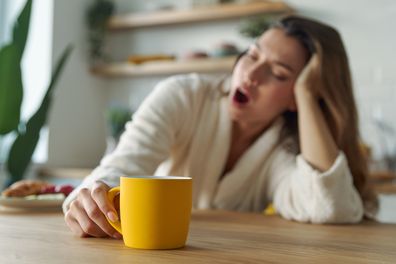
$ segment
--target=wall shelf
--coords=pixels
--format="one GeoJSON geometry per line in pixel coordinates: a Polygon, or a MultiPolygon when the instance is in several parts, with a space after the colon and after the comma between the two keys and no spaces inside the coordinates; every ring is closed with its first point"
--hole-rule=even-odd
{"type": "MultiPolygon", "coordinates": [[[[288,14],[293,13],[293,9],[281,1],[268,1],[264,0],[260,1],[256,0],[251,2],[240,4],[223,4],[199,7],[193,9],[157,11],[141,13],[134,13],[112,16],[108,23],[108,30],[113,31],[123,30],[166,25],[172,25],[188,23],[225,20],[226,19],[234,19],[263,14],[288,14]]],[[[91,72],[99,76],[108,77],[138,77],[158,75],[168,75],[188,73],[192,72],[203,73],[212,73],[231,72],[236,57],[228,57],[224,58],[209,58],[190,60],[148,62],[140,65],[131,64],[127,62],[113,63],[103,65],[91,68],[91,72]]]]}
{"type": "Polygon", "coordinates": [[[280,1],[273,2],[271,1],[257,1],[244,4],[224,4],[213,6],[199,7],[193,9],[185,10],[159,11],[140,13],[135,13],[113,16],[109,21],[108,26],[109,30],[122,30],[154,26],[178,24],[209,21],[228,19],[257,15],[267,13],[291,13],[294,11],[287,5],[280,1]]]}
{"type": "Polygon", "coordinates": [[[189,60],[163,61],[153,62],[149,62],[139,65],[131,64],[127,62],[121,63],[115,63],[91,68],[92,73],[105,77],[137,77],[157,75],[168,75],[194,72],[201,73],[219,73],[223,72],[226,73],[231,71],[235,61],[236,57],[232,56],[233,57],[215,58],[209,58],[189,60]]]}

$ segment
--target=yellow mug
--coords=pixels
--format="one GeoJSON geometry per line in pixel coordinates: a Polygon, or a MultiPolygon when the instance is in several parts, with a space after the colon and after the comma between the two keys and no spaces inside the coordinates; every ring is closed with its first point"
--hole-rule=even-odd
{"type": "Polygon", "coordinates": [[[125,245],[129,247],[143,249],[169,249],[180,248],[184,246],[188,235],[192,203],[192,178],[188,177],[166,176],[126,176],[120,178],[120,186],[111,189],[108,193],[109,200],[113,202],[115,197],[120,193],[120,221],[114,222],[108,219],[107,220],[116,230],[122,234],[125,245]]]}

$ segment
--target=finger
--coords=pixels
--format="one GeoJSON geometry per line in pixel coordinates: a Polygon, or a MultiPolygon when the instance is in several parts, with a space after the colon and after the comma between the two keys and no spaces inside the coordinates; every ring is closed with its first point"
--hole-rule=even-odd
{"type": "Polygon", "coordinates": [[[87,235],[82,229],[76,220],[72,215],[69,210],[65,215],[65,221],[70,230],[76,235],[80,237],[84,237],[87,235]]]}
{"type": "Polygon", "coordinates": [[[113,237],[117,239],[121,238],[120,234],[111,226],[98,206],[89,194],[84,194],[84,198],[82,200],[82,206],[84,207],[85,211],[90,219],[98,226],[109,236],[113,237]]]}
{"type": "Polygon", "coordinates": [[[107,185],[101,182],[96,182],[91,192],[91,196],[96,203],[103,214],[107,216],[110,220],[114,222],[118,220],[118,215],[114,207],[114,203],[113,205],[109,200],[107,195],[109,188],[107,185]]]}
{"type": "Polygon", "coordinates": [[[84,232],[85,233],[91,236],[96,237],[106,237],[107,235],[104,231],[91,220],[80,203],[80,202],[76,201],[76,202],[72,204],[70,208],[71,212],[81,228],[84,232]]]}

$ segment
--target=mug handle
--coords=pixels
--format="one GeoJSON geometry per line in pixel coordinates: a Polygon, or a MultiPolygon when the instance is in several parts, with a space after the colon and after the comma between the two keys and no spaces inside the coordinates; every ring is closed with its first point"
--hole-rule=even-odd
{"type": "MultiPolygon", "coordinates": [[[[119,196],[120,190],[120,186],[118,186],[113,188],[108,191],[107,196],[109,200],[112,204],[114,203],[114,199],[118,194],[119,196]]],[[[121,224],[120,220],[118,220],[115,222],[114,222],[107,218],[107,215],[106,218],[110,225],[114,228],[121,234],[122,234],[121,224]]]]}

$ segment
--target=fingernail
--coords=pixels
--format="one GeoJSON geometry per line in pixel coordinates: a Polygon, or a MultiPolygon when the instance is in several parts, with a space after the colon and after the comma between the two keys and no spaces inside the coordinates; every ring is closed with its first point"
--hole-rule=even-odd
{"type": "Polygon", "coordinates": [[[114,222],[118,221],[118,219],[117,215],[113,212],[109,212],[108,211],[107,216],[112,222],[114,222]]]}

